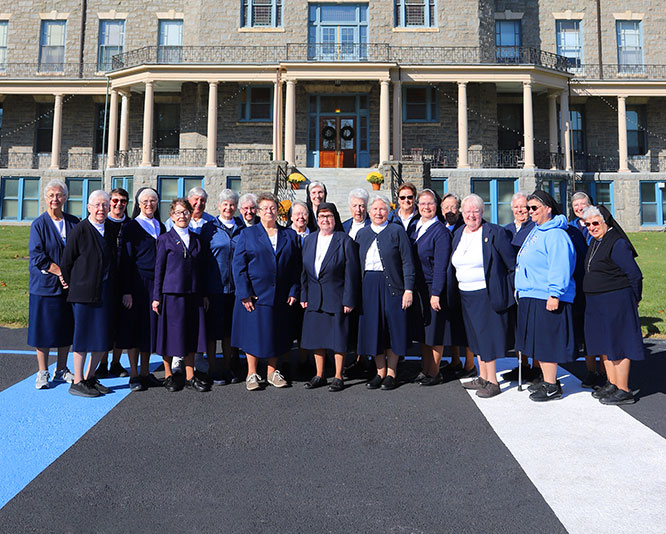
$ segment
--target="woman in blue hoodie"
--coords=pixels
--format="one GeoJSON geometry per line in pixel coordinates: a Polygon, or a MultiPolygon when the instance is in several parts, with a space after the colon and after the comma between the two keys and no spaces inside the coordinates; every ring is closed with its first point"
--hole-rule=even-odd
{"type": "Polygon", "coordinates": [[[516,349],[540,362],[544,381],[531,387],[530,399],[539,402],[562,398],[562,389],[556,378],[558,364],[572,361],[574,353],[572,314],[572,305],[575,295],[575,283],[573,278],[576,256],[574,247],[566,231],[567,221],[555,200],[546,192],[538,190],[528,197],[528,207],[532,221],[536,224],[524,242],[518,254],[516,267],[515,286],[519,300],[516,339],[516,349]]]}

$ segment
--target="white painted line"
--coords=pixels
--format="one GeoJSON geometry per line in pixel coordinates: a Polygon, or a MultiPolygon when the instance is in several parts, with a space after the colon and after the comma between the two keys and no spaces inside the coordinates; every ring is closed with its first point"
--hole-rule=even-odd
{"type": "MultiPolygon", "coordinates": [[[[558,377],[561,381],[565,396],[560,400],[542,403],[529,401],[529,391],[518,392],[516,384],[503,383],[503,394],[490,399],[482,399],[469,391],[477,406],[570,534],[588,534],[592,532],[659,534],[666,532],[666,440],[618,407],[605,406],[580,387],[580,380],[558,367],[558,377]]],[[[516,359],[505,358],[497,362],[498,374],[516,365],[516,359]]]]}

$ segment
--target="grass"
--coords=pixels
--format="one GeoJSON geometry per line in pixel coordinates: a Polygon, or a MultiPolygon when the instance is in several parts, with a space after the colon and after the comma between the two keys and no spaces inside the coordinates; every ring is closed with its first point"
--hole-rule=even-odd
{"type": "MultiPolygon", "coordinates": [[[[0,326],[19,327],[27,327],[28,313],[28,248],[29,226],[0,226],[0,326]]],[[[646,336],[666,338],[666,232],[643,232],[628,234],[639,254],[638,262],[644,276],[643,298],[639,310],[643,333],[646,336]]]]}

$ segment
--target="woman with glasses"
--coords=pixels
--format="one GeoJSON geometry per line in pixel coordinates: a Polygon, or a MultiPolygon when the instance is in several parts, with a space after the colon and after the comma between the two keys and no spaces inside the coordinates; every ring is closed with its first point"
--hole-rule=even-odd
{"type": "Polygon", "coordinates": [[[409,235],[418,222],[419,214],[416,203],[417,190],[413,183],[405,182],[399,188],[397,193],[398,199],[398,207],[390,213],[388,221],[391,223],[400,223],[409,235]]]}
{"type": "Polygon", "coordinates": [[[179,198],[171,201],[170,216],[173,223],[172,229],[158,237],[157,242],[152,309],[159,317],[158,321],[156,341],[156,352],[163,357],[165,378],[163,386],[171,393],[182,389],[182,385],[172,372],[172,357],[180,357],[184,359],[185,371],[185,387],[200,392],[210,391],[210,385],[194,376],[194,360],[196,352],[206,352],[206,341],[204,308],[208,307],[207,299],[202,296],[205,252],[200,236],[189,228],[193,208],[187,199],[179,198]]]}
{"type": "Polygon", "coordinates": [[[300,239],[294,230],[284,228],[277,224],[278,212],[278,200],[272,193],[260,193],[257,198],[260,223],[241,232],[236,245],[232,266],[236,295],[232,327],[231,343],[245,352],[248,366],[246,388],[251,391],[261,389],[262,379],[258,372],[259,359],[267,359],[267,382],[277,388],[286,387],[288,383],[277,368],[278,359],[290,350],[295,337],[292,318],[292,307],[297,303],[300,291],[301,255],[300,239]]]}

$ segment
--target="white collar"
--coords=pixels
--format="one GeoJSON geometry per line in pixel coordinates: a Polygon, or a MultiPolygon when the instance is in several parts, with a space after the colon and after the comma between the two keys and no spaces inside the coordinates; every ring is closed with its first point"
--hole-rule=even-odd
{"type": "Polygon", "coordinates": [[[379,225],[377,225],[373,223],[372,222],[371,227],[374,232],[378,234],[388,226],[388,221],[385,221],[383,224],[379,225]]]}

